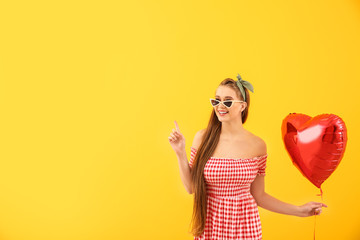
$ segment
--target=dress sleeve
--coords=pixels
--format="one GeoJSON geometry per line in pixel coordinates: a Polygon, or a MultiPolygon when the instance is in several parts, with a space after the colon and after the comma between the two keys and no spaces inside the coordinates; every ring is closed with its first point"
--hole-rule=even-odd
{"type": "Polygon", "coordinates": [[[191,147],[191,150],[189,164],[190,168],[192,168],[194,159],[197,151],[196,150],[195,148],[191,147]]]}
{"type": "Polygon", "coordinates": [[[264,176],[266,175],[265,173],[267,158],[267,154],[262,156],[258,159],[258,173],[256,174],[264,176]]]}

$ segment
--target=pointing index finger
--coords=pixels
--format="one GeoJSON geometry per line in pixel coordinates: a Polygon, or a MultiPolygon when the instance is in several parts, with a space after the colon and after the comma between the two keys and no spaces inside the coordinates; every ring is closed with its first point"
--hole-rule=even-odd
{"type": "Polygon", "coordinates": [[[180,131],[179,127],[176,121],[175,122],[174,120],[177,131],[180,131]]]}

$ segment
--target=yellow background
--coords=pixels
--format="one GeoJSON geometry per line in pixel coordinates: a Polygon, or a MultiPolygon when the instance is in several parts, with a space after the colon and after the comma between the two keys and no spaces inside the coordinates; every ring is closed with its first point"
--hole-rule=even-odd
{"type": "MultiPolygon", "coordinates": [[[[265,180],[266,192],[283,201],[298,205],[311,201],[320,201],[319,192],[292,164],[281,139],[281,123],[288,113],[295,112],[313,116],[324,113],[335,113],[345,121],[348,131],[348,142],[345,154],[339,166],[323,185],[324,201],[329,207],[316,219],[316,239],[360,239],[359,220],[359,147],[360,11],[360,2],[355,0],[321,1],[164,1],[5,1],[0,2],[0,104],[1,108],[0,195],[0,240],[48,240],[193,239],[188,230],[192,212],[192,195],[187,194],[180,178],[178,161],[167,139],[176,119],[186,139],[188,157],[195,132],[206,127],[212,109],[208,99],[214,95],[217,86],[226,77],[236,78],[237,73],[254,85],[248,119],[243,127],[266,140],[269,154],[265,180]]],[[[313,239],[314,217],[303,218],[275,213],[259,208],[264,240],[293,239],[313,239]]]]}

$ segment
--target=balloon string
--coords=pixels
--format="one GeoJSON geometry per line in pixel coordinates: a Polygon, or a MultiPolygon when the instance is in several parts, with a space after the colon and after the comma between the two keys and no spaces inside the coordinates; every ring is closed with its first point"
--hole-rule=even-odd
{"type": "MultiPolygon", "coordinates": [[[[320,186],[320,194],[315,195],[317,196],[321,196],[321,202],[323,202],[323,192],[320,186]]],[[[315,217],[314,230],[314,240],[315,240],[315,234],[316,220],[316,214],[313,216],[315,217]]]]}
{"type": "Polygon", "coordinates": [[[314,230],[314,240],[315,240],[315,234],[316,220],[316,215],[314,215],[315,217],[314,230]]]}
{"type": "Polygon", "coordinates": [[[320,194],[317,194],[317,196],[321,196],[321,200],[323,201],[323,192],[320,186],[320,194]]]}

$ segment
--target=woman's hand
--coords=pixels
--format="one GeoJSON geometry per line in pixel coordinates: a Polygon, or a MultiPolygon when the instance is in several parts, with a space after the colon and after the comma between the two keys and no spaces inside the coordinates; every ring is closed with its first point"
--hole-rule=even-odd
{"type": "Polygon", "coordinates": [[[322,203],[316,202],[309,202],[303,205],[299,206],[299,217],[306,217],[316,215],[320,215],[322,211],[322,207],[327,207],[327,205],[322,203]]]}
{"type": "Polygon", "coordinates": [[[172,129],[172,132],[168,138],[171,145],[173,149],[177,155],[181,155],[182,151],[185,151],[185,140],[184,136],[180,133],[179,127],[176,121],[175,122],[176,129],[172,129]]]}

